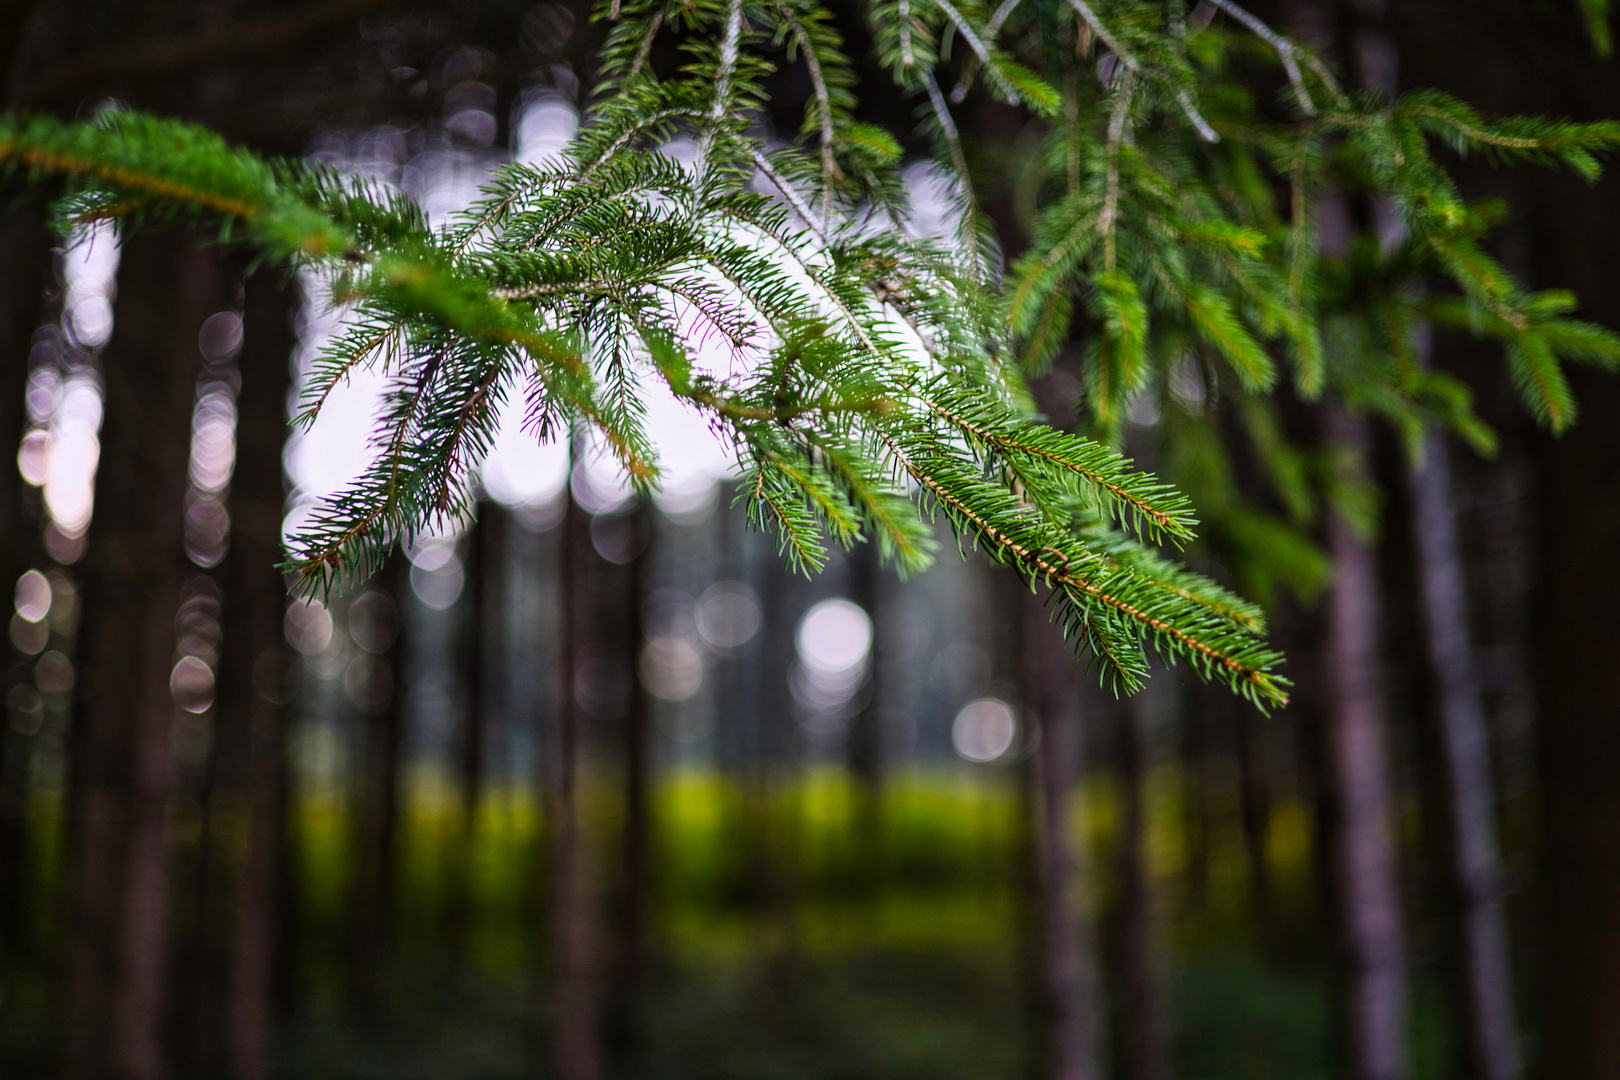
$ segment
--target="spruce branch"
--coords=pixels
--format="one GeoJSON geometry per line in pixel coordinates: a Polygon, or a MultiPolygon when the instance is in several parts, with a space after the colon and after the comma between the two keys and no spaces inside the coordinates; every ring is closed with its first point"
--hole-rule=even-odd
{"type": "MultiPolygon", "coordinates": [[[[830,230],[833,208],[834,184],[843,178],[835,157],[834,111],[830,89],[814,44],[808,31],[802,22],[778,4],[776,8],[778,14],[792,31],[810,78],[816,104],[817,119],[819,123],[822,196],[820,231],[824,235],[830,230]]],[[[785,185],[778,183],[778,187],[786,191],[785,185]]],[[[806,223],[811,225],[811,218],[805,217],[806,223]]]]}
{"type": "Polygon", "coordinates": [[[1318,60],[1228,1],[1215,4],[1278,53],[1304,123],[1280,125],[1252,100],[1245,72],[1220,65],[1215,41],[1185,42],[1174,15],[1127,3],[1105,26],[1087,0],[1070,0],[1085,30],[1114,52],[1112,84],[1096,89],[1088,61],[1032,14],[1010,45],[998,36],[1021,9],[1006,0],[983,22],[975,5],[879,0],[873,22],[879,60],[915,99],[952,184],[967,253],[906,235],[897,140],[853,120],[854,64],[815,0],[719,0],[676,14],[663,0],[605,0],[604,86],[560,165],[499,170],[469,210],[435,229],[407,199],[308,165],[260,161],[189,127],[129,116],[54,127],[8,117],[0,128],[0,163],[67,188],[63,210],[136,225],[182,217],[219,222],[226,237],[290,262],[328,284],[346,325],[319,358],[301,419],[314,421],[333,388],[362,366],[388,377],[372,466],[312,517],[289,553],[313,589],[340,587],[377,564],[390,544],[468,512],[470,472],[491,444],[499,405],[521,389],[541,438],[578,422],[592,426],[636,486],[657,484],[657,456],[643,428],[643,390],[653,379],[699,410],[737,451],[749,521],[774,532],[790,564],[812,571],[831,547],[869,540],[906,573],[933,557],[926,515],[944,515],[962,543],[1053,587],[1053,617],[1120,691],[1141,685],[1150,647],[1264,706],[1287,700],[1259,610],[1155,549],[1203,541],[1244,570],[1241,551],[1273,545],[1302,589],[1327,572],[1303,530],[1319,495],[1261,407],[1286,352],[1302,392],[1340,394],[1384,413],[1407,433],[1439,420],[1484,441],[1463,385],[1411,362],[1408,338],[1418,317],[1497,339],[1528,406],[1553,428],[1573,419],[1565,363],[1620,364],[1620,338],[1571,317],[1568,297],[1527,291],[1486,252],[1489,210],[1468,204],[1434,156],[1439,146],[1593,173],[1620,140],[1618,129],[1537,119],[1486,120],[1444,97],[1347,98],[1318,60]],[[1016,103],[1044,141],[1030,171],[1035,240],[1001,287],[992,271],[969,145],[941,88],[941,49],[959,35],[988,92],[1016,103]],[[1287,512],[1247,504],[1231,482],[1197,477],[1178,450],[1155,478],[1111,450],[1135,393],[1153,394],[1186,447],[1247,438],[1287,512]],[[1327,175],[1385,197],[1407,217],[1409,238],[1389,250],[1323,254],[1311,227],[1313,185],[1327,175]],[[1080,356],[1093,442],[1034,419],[1020,369],[1005,362],[1012,345],[1035,371],[1069,347],[1080,356]],[[768,152],[754,125],[764,75],[782,46],[810,78],[800,145],[768,152]],[[678,75],[659,81],[645,69],[653,40],[666,36],[693,59],[678,75]],[[1171,371],[1196,379],[1207,415],[1194,425],[1177,419],[1171,371]],[[694,355],[698,336],[720,342],[744,363],[712,373],[694,355]],[[655,150],[681,132],[698,140],[697,161],[683,167],[655,150]],[[1201,541],[1190,508],[1209,497],[1201,541]]]}
{"type": "Polygon", "coordinates": [[[1134,68],[1128,68],[1118,77],[1115,102],[1111,112],[1107,131],[1105,192],[1098,225],[1104,239],[1104,267],[1107,272],[1115,271],[1116,260],[1115,227],[1119,196],[1119,156],[1134,87],[1134,68]]]}
{"type": "Polygon", "coordinates": [[[1133,75],[1141,72],[1142,66],[1132,53],[1125,49],[1085,0],[1068,0],[1069,4],[1090,29],[1091,33],[1095,34],[1133,75]]]}
{"type": "MultiPolygon", "coordinates": [[[[1209,0],[1213,5],[1231,16],[1268,44],[1276,51],[1288,77],[1301,112],[1308,117],[1315,116],[1317,111],[1306,87],[1295,56],[1295,46],[1286,38],[1274,31],[1262,21],[1231,0],[1209,0]]],[[[1330,86],[1337,86],[1329,81],[1330,86]]]]}
{"type": "Polygon", "coordinates": [[[699,143],[695,173],[701,178],[708,173],[708,164],[718,132],[717,127],[727,116],[732,106],[733,83],[739,58],[743,17],[741,0],[726,0],[724,32],[719,48],[715,77],[713,98],[699,143]]]}

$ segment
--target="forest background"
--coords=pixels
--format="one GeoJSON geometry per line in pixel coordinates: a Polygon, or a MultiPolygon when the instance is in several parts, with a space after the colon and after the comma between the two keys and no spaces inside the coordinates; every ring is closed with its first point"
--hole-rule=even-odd
{"type": "MultiPolygon", "coordinates": [[[[811,581],[790,575],[722,493],[634,504],[584,466],[555,501],[491,477],[475,528],[392,559],[370,588],[317,609],[289,603],[275,571],[286,508],[327,446],[287,446],[288,393],[320,324],[318,297],[175,232],[54,252],[39,203],[23,201],[0,236],[0,436],[20,452],[1,489],[8,579],[17,581],[0,780],[0,1062],[17,1075],[668,1075],[1445,1076],[1613,1076],[1620,1060],[1620,881],[1614,629],[1614,384],[1598,372],[1571,375],[1583,419],[1558,439],[1526,419],[1488,346],[1437,335],[1431,361],[1468,382],[1501,444],[1489,460],[1454,446],[1449,486],[1472,658],[1449,670],[1424,605],[1423,537],[1436,535],[1397,431],[1371,428],[1368,461],[1381,512],[1361,581],[1377,637],[1361,695],[1388,772],[1386,839],[1399,893],[1382,921],[1336,860],[1354,797],[1334,763],[1342,658],[1331,650],[1330,530],[1257,559],[1203,547],[1190,557],[1265,600],[1298,694],[1267,718],[1171,670],[1127,705],[1076,676],[1025,594],[969,557],[903,584],[860,548],[811,581]],[[584,718],[582,908],[561,913],[548,815],[558,715],[584,718]],[[1477,695],[1490,787],[1460,795],[1444,717],[1449,677],[1477,695]],[[163,723],[127,732],[96,724],[98,700],[122,692],[163,698],[163,723]],[[1469,879],[1455,808],[1466,795],[1489,813],[1485,877],[1469,879]],[[1498,903],[1506,952],[1493,974],[1478,963],[1498,903]],[[1078,716],[1078,746],[1042,716],[1078,716]]],[[[27,4],[0,5],[6,106],[73,118],[114,102],[202,122],[253,148],[382,175],[453,207],[490,164],[587,98],[600,31],[584,8],[555,4],[27,4]]],[[[1620,90],[1577,9],[1439,3],[1257,10],[1269,23],[1339,42],[1347,70],[1382,55],[1401,85],[1446,89],[1489,113],[1620,116],[1620,90]]],[[[1614,184],[1469,160],[1451,164],[1470,196],[1501,196],[1509,208],[1491,250],[1534,289],[1573,288],[1585,319],[1619,325],[1614,184]]],[[[957,112],[981,198],[1010,261],[1030,242],[1019,187],[1021,112],[974,95],[957,112]]],[[[1226,463],[1236,491],[1260,490],[1253,461],[1162,460],[1163,426],[1226,407],[1216,391],[1184,373],[1160,408],[1133,410],[1126,448],[1179,482],[1226,463]]],[[[913,110],[874,68],[857,84],[858,115],[905,136],[913,110]]],[[[812,83],[787,63],[770,83],[763,121],[791,134],[812,83]]],[[[1036,393],[1059,424],[1074,423],[1078,356],[1061,353],[1036,393]]],[[[948,217],[937,174],[919,170],[912,195],[948,217]]],[[[861,56],[866,13],[839,9],[839,29],[861,56]]]]}

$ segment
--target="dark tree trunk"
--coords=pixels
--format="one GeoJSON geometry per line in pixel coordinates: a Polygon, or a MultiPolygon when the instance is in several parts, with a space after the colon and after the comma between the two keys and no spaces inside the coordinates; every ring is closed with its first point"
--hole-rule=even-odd
{"type": "Polygon", "coordinates": [[[588,518],[575,501],[569,497],[559,537],[559,645],[556,712],[551,759],[550,808],[552,900],[552,1004],[555,1021],[554,1035],[555,1071],[558,1080],[596,1080],[600,1070],[597,1040],[590,901],[578,815],[578,787],[583,721],[576,693],[576,665],[590,634],[588,565],[588,518]]]}
{"type": "MultiPolygon", "coordinates": [[[[618,1026],[626,1057],[635,1058],[640,1052],[640,1014],[645,991],[649,958],[649,915],[652,874],[651,823],[649,802],[651,778],[650,745],[650,702],[648,693],[632,667],[629,706],[625,716],[624,775],[625,820],[622,852],[620,912],[620,953],[617,989],[618,1026]]],[[[634,660],[639,654],[645,634],[643,610],[651,561],[646,549],[628,566],[629,586],[626,591],[624,636],[628,655],[634,660]]],[[[643,517],[639,527],[652,528],[645,505],[636,512],[643,517]]]]}
{"type": "MultiPolygon", "coordinates": [[[[1185,871],[1189,902],[1194,908],[1203,907],[1208,895],[1210,862],[1208,767],[1209,725],[1205,716],[1191,716],[1183,726],[1178,746],[1183,790],[1182,824],[1186,839],[1185,871]]],[[[1211,688],[1206,694],[1225,693],[1221,688],[1211,688]]],[[[1223,701],[1216,708],[1225,707],[1223,701]]]]}
{"type": "Polygon", "coordinates": [[[1128,1080],[1156,1080],[1160,1074],[1160,1037],[1157,1022],[1153,898],[1147,847],[1147,811],[1144,787],[1145,769],[1139,709],[1135,700],[1125,700],[1119,710],[1118,747],[1121,807],[1116,869],[1118,904],[1116,920],[1119,999],[1117,1009],[1119,1019],[1121,1076],[1128,1080]]]}
{"type": "Polygon", "coordinates": [[[1264,736],[1258,729],[1264,718],[1241,703],[1227,699],[1220,704],[1232,714],[1239,772],[1241,821],[1255,918],[1264,937],[1271,929],[1272,893],[1267,846],[1271,815],[1271,778],[1266,757],[1264,736]]]}
{"type": "Polygon", "coordinates": [[[1078,775],[1081,751],[1078,673],[1058,628],[1052,624],[1040,596],[1023,595],[1021,681],[1027,716],[1036,727],[1038,743],[1034,762],[1038,819],[1037,855],[1040,896],[1041,982],[1048,1028],[1048,1071],[1051,1080],[1093,1080],[1099,1075],[1095,1059],[1095,996],[1090,985],[1077,864],[1080,839],[1074,831],[1071,799],[1078,775]]]}
{"type": "MultiPolygon", "coordinates": [[[[1620,625],[1609,615],[1620,601],[1620,422],[1620,387],[1610,375],[1590,376],[1576,370],[1572,376],[1583,418],[1562,440],[1542,439],[1538,448],[1540,542],[1535,644],[1542,853],[1545,899],[1540,955],[1546,985],[1541,1013],[1542,1076],[1562,1080],[1607,1080],[1620,1074],[1620,912],[1620,772],[1620,682],[1613,674],[1620,651],[1620,625]]],[[[1583,300],[1583,316],[1620,325],[1620,305],[1613,294],[1613,256],[1620,231],[1616,178],[1611,175],[1600,187],[1547,182],[1534,220],[1539,233],[1540,285],[1575,285],[1583,300]]],[[[1612,64],[1586,76],[1586,85],[1615,89],[1612,64]]]]}
{"type": "Polygon", "coordinates": [[[354,952],[354,990],[361,1008],[372,1009],[379,1003],[393,936],[395,868],[400,840],[400,778],[404,731],[404,684],[409,648],[407,606],[408,564],[403,550],[395,550],[376,576],[374,587],[386,594],[397,612],[395,636],[385,664],[372,677],[387,681],[388,694],[383,701],[383,687],[374,688],[368,696],[379,706],[368,710],[364,720],[363,757],[353,832],[356,876],[351,892],[351,941],[354,952]]]}
{"type": "Polygon", "coordinates": [[[505,547],[505,521],[502,510],[491,501],[481,504],[467,548],[465,597],[462,632],[462,655],[466,698],[457,756],[461,802],[460,830],[449,854],[447,873],[446,938],[453,962],[461,966],[469,956],[473,901],[470,880],[473,850],[477,843],[479,809],[483,799],[485,753],[490,711],[489,691],[501,636],[490,632],[491,607],[498,612],[505,547]]]}
{"type": "MultiPolygon", "coordinates": [[[[1620,1071],[1620,925],[1620,784],[1620,681],[1611,676],[1620,650],[1620,624],[1594,614],[1613,610],[1620,585],[1620,424],[1583,422],[1566,439],[1543,447],[1540,474],[1543,504],[1543,593],[1538,631],[1538,713],[1546,893],[1542,1075],[1550,1080],[1609,1080],[1620,1071]],[[1575,518],[1561,511],[1579,506],[1575,518]]],[[[1620,390],[1590,378],[1577,383],[1586,415],[1618,415],[1620,390]]]]}
{"type": "MultiPolygon", "coordinates": [[[[1325,686],[1328,692],[1326,746],[1329,774],[1338,810],[1332,854],[1342,954],[1345,967],[1346,1027],[1352,1080],[1393,1080],[1406,1075],[1406,997],[1402,912],[1397,882],[1387,738],[1380,690],[1378,589],[1375,555],[1340,514],[1333,512],[1328,519],[1328,542],[1337,570],[1328,600],[1325,686]]],[[[1328,412],[1328,438],[1365,456],[1369,440],[1363,423],[1337,410],[1328,412]]]]}
{"type": "Polygon", "coordinates": [[[266,1043],[270,1026],[280,868],[286,836],[282,794],[286,767],[282,712],[287,699],[287,655],[282,628],[287,596],[276,565],[280,560],[283,504],[282,454],[287,428],[285,414],[294,337],[291,321],[297,300],[276,269],[264,269],[245,283],[243,348],[240,354],[236,462],[229,499],[232,528],[231,547],[222,571],[226,592],[218,701],[219,740],[235,747],[234,767],[228,779],[247,822],[247,846],[236,881],[234,931],[229,942],[229,981],[225,991],[225,1073],[240,1080],[259,1080],[264,1075],[266,1043]]]}
{"type": "MultiPolygon", "coordinates": [[[[31,206],[10,209],[0,216],[0,448],[17,448],[27,422],[24,399],[34,338],[50,311],[45,292],[51,283],[52,250],[42,211],[31,206]]],[[[25,897],[27,893],[27,828],[26,741],[8,723],[0,729],[0,965],[27,949],[25,897]]],[[[17,469],[0,457],[0,583],[8,586],[31,566],[38,553],[37,523],[27,519],[22,502],[23,488],[17,469]]],[[[5,56],[4,26],[0,26],[0,56],[5,56]]],[[[10,691],[9,681],[0,690],[10,691]]]]}
{"type": "MultiPolygon", "coordinates": [[[[1447,443],[1441,433],[1433,432],[1426,438],[1423,463],[1408,470],[1422,615],[1436,694],[1445,792],[1444,815],[1450,859],[1450,885],[1456,901],[1461,963],[1461,1044],[1467,1075],[1485,1080],[1507,1080],[1520,1072],[1518,1047],[1496,845],[1488,739],[1478,694],[1468,630],[1467,599],[1454,517],[1447,443]]],[[[1398,93],[1394,46],[1381,26],[1365,28],[1355,38],[1362,83],[1381,94],[1398,93]]],[[[1418,342],[1419,354],[1427,359],[1428,341],[1418,342]]],[[[1389,220],[1400,220],[1386,205],[1389,220]]]]}
{"type": "Polygon", "coordinates": [[[850,724],[848,749],[849,765],[856,782],[856,806],[852,816],[854,851],[854,895],[869,900],[879,895],[883,874],[882,849],[882,694],[879,640],[881,580],[881,568],[877,542],[864,543],[849,553],[851,599],[871,617],[873,629],[863,702],[850,724]]]}
{"type": "Polygon", "coordinates": [[[105,355],[106,406],[88,569],[87,653],[93,664],[79,702],[74,803],[78,828],[75,893],[64,1020],[63,1066],[66,1076],[157,1077],[164,1067],[161,1039],[167,944],[165,813],[172,780],[169,747],[174,620],[185,573],[184,516],[191,415],[201,358],[197,342],[202,321],[231,302],[222,265],[189,235],[172,232],[130,240],[122,256],[115,330],[105,355]]]}
{"type": "MultiPolygon", "coordinates": [[[[763,821],[760,833],[766,840],[754,857],[765,907],[765,922],[776,944],[769,963],[773,996],[785,1009],[794,1007],[802,968],[802,914],[804,894],[803,790],[796,745],[801,735],[789,721],[793,707],[787,674],[794,663],[794,624],[806,601],[798,581],[772,553],[762,561],[761,606],[764,617],[759,632],[759,645],[749,661],[758,665],[762,674],[753,681],[752,709],[761,726],[759,776],[763,821]]],[[[722,500],[729,500],[730,492],[722,492],[722,500]]]]}
{"type": "Polygon", "coordinates": [[[29,18],[39,4],[39,0],[0,0],[0,94],[9,89],[12,75],[29,18]]]}

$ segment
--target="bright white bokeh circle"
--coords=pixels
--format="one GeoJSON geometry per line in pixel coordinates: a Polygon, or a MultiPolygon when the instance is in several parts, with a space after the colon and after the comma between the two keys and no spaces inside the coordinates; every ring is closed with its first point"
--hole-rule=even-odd
{"type": "Polygon", "coordinates": [[[978,763],[990,762],[1004,755],[1011,748],[1016,732],[1016,721],[1011,709],[1006,703],[994,698],[981,698],[966,705],[958,712],[952,727],[952,743],[957,753],[966,760],[978,763]]]}
{"type": "Polygon", "coordinates": [[[799,625],[796,641],[798,654],[805,665],[814,670],[825,673],[846,672],[864,663],[872,645],[872,622],[863,608],[847,599],[837,598],[820,601],[808,611],[799,625]]]}

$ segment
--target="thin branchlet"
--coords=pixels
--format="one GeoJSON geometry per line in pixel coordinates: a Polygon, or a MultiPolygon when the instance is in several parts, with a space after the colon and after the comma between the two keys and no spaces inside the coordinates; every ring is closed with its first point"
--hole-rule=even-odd
{"type": "MultiPolygon", "coordinates": [[[[1262,21],[1231,0],[1210,0],[1210,2],[1236,19],[1275,50],[1287,74],[1300,109],[1307,117],[1316,115],[1317,111],[1301,74],[1295,55],[1295,46],[1286,38],[1274,31],[1262,21]]],[[[1329,85],[1336,89],[1336,84],[1330,81],[1329,85]]]]}
{"type": "Polygon", "coordinates": [[[1137,72],[1141,70],[1142,66],[1135,56],[1122,45],[1101,20],[1085,0],[1067,0],[1070,5],[1091,30],[1130,71],[1137,72]]]}
{"type": "Polygon", "coordinates": [[[1119,172],[1119,155],[1121,144],[1124,139],[1134,85],[1133,69],[1125,69],[1117,78],[1116,100],[1110,115],[1106,146],[1106,170],[1104,202],[1099,215],[1099,227],[1104,237],[1105,251],[1105,269],[1110,272],[1115,269],[1116,255],[1115,226],[1118,210],[1120,177],[1119,172]]]}

